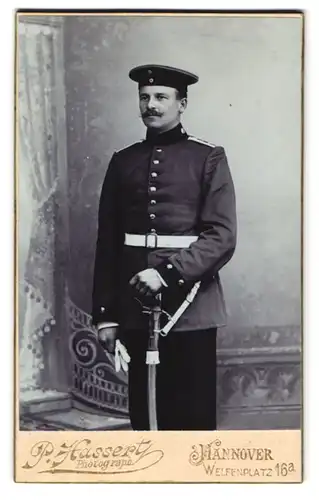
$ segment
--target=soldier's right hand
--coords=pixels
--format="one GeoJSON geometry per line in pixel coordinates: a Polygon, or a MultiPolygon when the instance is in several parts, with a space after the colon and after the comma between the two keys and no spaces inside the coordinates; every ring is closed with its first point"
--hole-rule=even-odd
{"type": "Polygon", "coordinates": [[[118,327],[113,325],[112,326],[108,326],[104,327],[98,329],[98,339],[103,348],[109,352],[109,353],[114,355],[115,353],[115,348],[118,329],[118,327]]]}

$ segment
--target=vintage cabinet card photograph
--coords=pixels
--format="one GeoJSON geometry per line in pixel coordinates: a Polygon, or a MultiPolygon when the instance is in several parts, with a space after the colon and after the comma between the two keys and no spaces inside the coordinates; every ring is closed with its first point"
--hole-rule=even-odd
{"type": "Polygon", "coordinates": [[[296,12],[34,11],[16,12],[15,215],[15,481],[29,483],[75,482],[124,483],[300,483],[302,479],[302,291],[303,63],[304,13],[296,12]]]}

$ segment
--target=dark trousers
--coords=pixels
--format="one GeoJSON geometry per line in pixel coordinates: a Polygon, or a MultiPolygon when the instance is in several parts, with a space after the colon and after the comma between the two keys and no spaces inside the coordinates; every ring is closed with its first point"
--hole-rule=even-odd
{"type": "MultiPolygon", "coordinates": [[[[159,345],[160,363],[157,367],[156,387],[157,397],[157,417],[159,430],[216,430],[216,328],[207,330],[183,332],[170,332],[167,337],[160,337],[159,345]]],[[[148,332],[142,331],[130,331],[125,334],[123,340],[131,357],[131,361],[129,365],[129,411],[131,423],[133,430],[149,430],[147,395],[148,368],[145,361],[148,339],[148,332]]]]}

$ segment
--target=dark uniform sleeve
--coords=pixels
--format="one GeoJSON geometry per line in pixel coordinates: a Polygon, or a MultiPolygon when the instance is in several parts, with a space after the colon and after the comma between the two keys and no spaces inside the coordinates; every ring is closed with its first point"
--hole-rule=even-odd
{"type": "Polygon", "coordinates": [[[199,280],[212,279],[215,275],[231,258],[235,250],[237,230],[236,211],[236,205],[234,187],[225,151],[222,147],[215,147],[208,156],[205,163],[203,183],[203,196],[199,219],[199,237],[197,241],[191,244],[189,248],[181,249],[159,265],[156,268],[169,286],[178,284],[182,287],[190,285],[199,280]]]}
{"type": "Polygon", "coordinates": [[[120,253],[123,245],[124,237],[122,226],[120,204],[120,197],[118,193],[118,177],[116,157],[116,152],[112,158],[107,171],[102,188],[100,199],[98,217],[98,227],[93,282],[92,307],[92,320],[94,325],[100,322],[107,321],[118,321],[117,300],[118,288],[117,284],[120,253]]]}

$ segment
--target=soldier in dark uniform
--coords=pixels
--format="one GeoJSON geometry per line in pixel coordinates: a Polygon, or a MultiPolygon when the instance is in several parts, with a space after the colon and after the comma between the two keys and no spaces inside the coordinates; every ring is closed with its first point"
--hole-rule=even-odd
{"type": "Polygon", "coordinates": [[[160,362],[157,373],[157,397],[158,425],[160,430],[212,430],[216,428],[216,329],[226,324],[226,312],[219,271],[232,258],[236,243],[236,212],[234,188],[224,149],[188,135],[181,124],[181,116],[187,105],[187,88],[199,80],[196,75],[174,68],[154,64],[131,69],[129,77],[138,83],[141,117],[147,128],[146,139],[114,153],[106,174],[100,199],[93,293],[93,321],[101,333],[119,324],[119,338],[129,354],[129,409],[132,428],[136,430],[149,430],[147,403],[147,366],[145,361],[148,339],[148,316],[142,313],[141,305],[161,293],[163,310],[172,315],[178,309],[195,283],[200,282],[200,287],[193,301],[166,337],[159,337],[160,362]]]}

